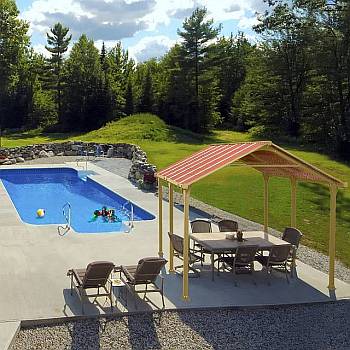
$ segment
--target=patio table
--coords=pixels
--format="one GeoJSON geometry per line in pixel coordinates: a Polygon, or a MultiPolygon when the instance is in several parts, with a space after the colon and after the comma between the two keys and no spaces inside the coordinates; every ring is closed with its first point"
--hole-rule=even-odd
{"type": "Polygon", "coordinates": [[[256,245],[259,247],[259,251],[266,251],[275,245],[291,245],[285,241],[281,239],[271,235],[267,234],[262,231],[243,231],[243,240],[244,241],[240,242],[236,239],[226,239],[226,234],[234,234],[234,232],[223,232],[201,233],[193,233],[189,235],[191,239],[200,244],[204,248],[211,253],[211,261],[212,279],[214,282],[214,254],[221,254],[229,252],[234,251],[239,247],[244,246],[256,245]]]}

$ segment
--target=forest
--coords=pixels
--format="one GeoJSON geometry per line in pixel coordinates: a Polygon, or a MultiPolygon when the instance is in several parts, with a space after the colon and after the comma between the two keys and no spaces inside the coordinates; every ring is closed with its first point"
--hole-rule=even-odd
{"type": "Polygon", "coordinates": [[[29,24],[19,18],[19,12],[14,0],[0,0],[0,130],[43,128],[47,132],[87,131],[99,128],[109,122],[137,112],[149,112],[160,116],[166,123],[196,132],[207,133],[214,127],[250,132],[253,136],[312,145],[346,159],[350,159],[350,2],[338,0],[266,0],[270,9],[258,17],[258,23],[253,29],[258,40],[253,43],[241,32],[226,37],[221,35],[221,25],[215,25],[205,8],[198,8],[186,19],[178,30],[179,42],[163,56],[136,63],[120,43],[108,50],[104,44],[100,51],[95,47],[93,39],[83,34],[79,38],[73,38],[64,23],[54,23],[47,31],[47,44],[48,58],[33,51],[28,33],[29,24]],[[74,43],[68,54],[68,47],[74,39],[74,43]]]}

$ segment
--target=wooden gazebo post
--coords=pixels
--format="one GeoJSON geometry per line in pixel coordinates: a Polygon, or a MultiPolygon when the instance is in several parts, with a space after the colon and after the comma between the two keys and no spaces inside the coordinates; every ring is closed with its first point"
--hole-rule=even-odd
{"type": "MultiPolygon", "coordinates": [[[[169,201],[169,233],[172,234],[174,230],[173,228],[174,224],[173,214],[174,210],[174,194],[173,185],[170,183],[168,183],[169,201]]],[[[173,241],[169,240],[170,244],[169,249],[169,264],[170,264],[169,268],[169,272],[174,272],[174,251],[173,247],[172,242],[173,241]]]]}
{"type": "Polygon", "coordinates": [[[264,233],[268,234],[268,225],[269,207],[269,190],[268,186],[269,180],[269,176],[265,174],[263,174],[264,184],[264,233]]]}
{"type": "Polygon", "coordinates": [[[330,220],[329,243],[329,280],[328,289],[333,292],[335,289],[335,261],[336,247],[335,249],[336,229],[336,208],[337,186],[331,183],[330,188],[330,220]]]}
{"type": "Polygon", "coordinates": [[[296,185],[297,183],[295,178],[293,177],[291,177],[291,216],[291,227],[297,228],[296,227],[296,185]]]}
{"type": "Polygon", "coordinates": [[[163,192],[161,179],[158,176],[158,246],[159,244],[158,253],[159,257],[163,257],[163,210],[162,206],[163,202],[163,192]]]}
{"type": "Polygon", "coordinates": [[[184,236],[183,259],[183,299],[188,302],[189,296],[189,285],[188,281],[189,267],[189,206],[190,192],[190,188],[186,188],[188,189],[183,189],[183,194],[184,216],[184,236]]]}

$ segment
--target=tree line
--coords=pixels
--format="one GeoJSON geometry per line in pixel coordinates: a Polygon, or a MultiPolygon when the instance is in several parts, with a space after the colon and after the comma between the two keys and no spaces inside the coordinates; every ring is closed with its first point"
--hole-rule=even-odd
{"type": "Polygon", "coordinates": [[[104,44],[99,52],[92,39],[83,34],[73,45],[69,55],[67,51],[72,38],[67,27],[58,22],[47,32],[47,47],[50,59],[33,51],[27,32],[28,24],[18,18],[18,10],[13,0],[0,0],[0,120],[2,128],[45,127],[47,131],[82,131],[95,129],[110,121],[138,112],[150,112],[158,115],[170,124],[198,132],[203,132],[218,126],[251,132],[258,137],[294,140],[298,142],[312,143],[350,159],[350,5],[347,1],[333,0],[267,0],[270,9],[259,16],[257,25],[253,28],[259,40],[253,45],[242,32],[228,37],[221,36],[221,25],[215,26],[213,20],[208,18],[206,8],[197,8],[190,17],[186,18],[178,32],[181,41],[170,49],[163,57],[136,64],[119,42],[113,49],[106,49],[104,44]]]}

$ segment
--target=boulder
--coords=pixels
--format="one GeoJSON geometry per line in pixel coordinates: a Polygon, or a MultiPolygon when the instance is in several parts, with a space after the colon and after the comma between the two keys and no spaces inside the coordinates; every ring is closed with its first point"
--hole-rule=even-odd
{"type": "Polygon", "coordinates": [[[77,151],[67,150],[63,153],[67,156],[76,156],[78,152],[77,151]]]}
{"type": "Polygon", "coordinates": [[[12,162],[9,160],[5,161],[7,162],[2,163],[2,165],[12,165],[12,162]]]}
{"type": "Polygon", "coordinates": [[[115,148],[111,147],[109,148],[108,148],[107,152],[107,156],[108,158],[112,158],[114,155],[114,149],[115,148]]]}
{"type": "Polygon", "coordinates": [[[42,158],[48,158],[49,156],[47,152],[43,150],[42,149],[39,153],[39,157],[42,158]]]}
{"type": "Polygon", "coordinates": [[[55,156],[54,152],[52,151],[48,151],[47,153],[49,157],[51,157],[55,156]]]}
{"type": "Polygon", "coordinates": [[[8,160],[12,163],[10,164],[16,164],[16,159],[14,158],[12,158],[8,160]]]}
{"type": "Polygon", "coordinates": [[[4,164],[7,165],[5,163],[9,161],[9,159],[7,158],[1,159],[0,157],[0,165],[4,164]]]}
{"type": "Polygon", "coordinates": [[[17,157],[16,159],[17,163],[21,163],[25,162],[25,159],[22,157],[17,157]]]}

